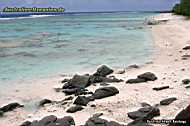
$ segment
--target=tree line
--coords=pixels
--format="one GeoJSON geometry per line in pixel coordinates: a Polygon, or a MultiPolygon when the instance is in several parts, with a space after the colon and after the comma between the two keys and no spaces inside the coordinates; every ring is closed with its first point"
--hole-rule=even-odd
{"type": "Polygon", "coordinates": [[[177,14],[186,16],[190,16],[190,0],[181,0],[181,2],[180,3],[175,5],[173,9],[173,12],[177,14]]]}

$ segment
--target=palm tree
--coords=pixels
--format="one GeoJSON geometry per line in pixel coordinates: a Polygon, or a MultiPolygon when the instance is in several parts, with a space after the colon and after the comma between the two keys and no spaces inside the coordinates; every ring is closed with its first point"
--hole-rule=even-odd
{"type": "Polygon", "coordinates": [[[181,0],[180,4],[176,4],[173,9],[173,11],[174,13],[183,15],[190,16],[190,0],[181,0]]]}

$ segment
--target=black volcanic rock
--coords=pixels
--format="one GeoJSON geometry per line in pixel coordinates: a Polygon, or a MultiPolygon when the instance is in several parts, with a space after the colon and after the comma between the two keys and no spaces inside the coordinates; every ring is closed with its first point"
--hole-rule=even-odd
{"type": "Polygon", "coordinates": [[[76,94],[76,93],[81,91],[81,89],[79,88],[72,88],[70,89],[63,89],[62,92],[63,92],[67,95],[69,95],[76,94]]]}
{"type": "Polygon", "coordinates": [[[94,73],[94,76],[100,76],[105,77],[110,74],[114,72],[113,70],[105,65],[103,65],[97,69],[96,73],[94,73]]]}
{"type": "Polygon", "coordinates": [[[75,99],[74,104],[79,105],[85,106],[89,103],[90,99],[84,96],[79,96],[75,99]]]}
{"type": "Polygon", "coordinates": [[[127,83],[131,83],[129,84],[138,83],[142,83],[147,81],[144,79],[137,78],[135,79],[130,79],[125,82],[127,83]]]}
{"type": "Polygon", "coordinates": [[[113,96],[119,93],[119,90],[117,88],[113,87],[101,87],[103,88],[96,89],[96,90],[93,95],[93,96],[95,99],[99,99],[111,96],[113,96]]]}
{"type": "Polygon", "coordinates": [[[182,49],[185,50],[190,50],[190,46],[186,46],[182,49]]]}
{"type": "Polygon", "coordinates": [[[43,105],[48,104],[52,103],[52,101],[48,99],[44,99],[39,102],[39,106],[45,106],[43,105]]]}
{"type": "Polygon", "coordinates": [[[153,81],[157,80],[157,78],[154,73],[149,72],[145,72],[147,73],[144,73],[140,75],[137,76],[139,77],[137,78],[144,79],[147,81],[153,81]]]}
{"type": "Polygon", "coordinates": [[[19,126],[31,126],[32,122],[28,121],[26,121],[19,126]]]}
{"type": "Polygon", "coordinates": [[[181,81],[183,82],[181,83],[186,84],[190,84],[190,79],[185,79],[181,81]]]}
{"type": "Polygon", "coordinates": [[[168,105],[172,103],[178,99],[174,97],[170,98],[168,98],[161,101],[160,100],[160,105],[168,105]]]}
{"type": "Polygon", "coordinates": [[[134,79],[130,79],[125,82],[127,83],[141,83],[149,81],[153,81],[157,80],[157,78],[154,73],[148,72],[141,74],[137,76],[138,77],[134,79]]]}
{"type": "Polygon", "coordinates": [[[16,103],[11,103],[4,106],[0,108],[0,111],[5,112],[11,111],[17,108],[24,107],[23,105],[19,105],[21,104],[14,102],[16,103]]]}
{"type": "Polygon", "coordinates": [[[74,77],[68,81],[68,84],[73,87],[76,88],[84,88],[88,86],[89,86],[89,82],[90,76],[82,75],[74,75],[74,77]]]}
{"type": "Polygon", "coordinates": [[[73,95],[74,93],[75,96],[82,95],[93,94],[93,92],[91,92],[84,88],[72,88],[70,89],[63,89],[62,92],[63,92],[67,95],[73,95]]]}
{"type": "Polygon", "coordinates": [[[160,111],[159,108],[150,106],[146,106],[146,107],[141,108],[138,110],[133,112],[129,112],[128,115],[128,117],[134,120],[138,120],[136,119],[141,120],[146,120],[151,119],[155,117],[160,115],[160,111]]]}
{"type": "Polygon", "coordinates": [[[76,106],[72,106],[68,109],[67,110],[66,112],[70,113],[74,113],[78,111],[80,111],[84,109],[83,107],[79,105],[74,105],[76,106]]]}
{"type": "Polygon", "coordinates": [[[90,83],[95,83],[106,82],[111,83],[118,82],[122,82],[123,80],[115,78],[116,77],[107,77],[97,76],[91,75],[90,78],[90,83]]]}
{"type": "Polygon", "coordinates": [[[185,109],[184,109],[180,112],[179,112],[175,118],[175,120],[183,120],[188,122],[185,124],[181,124],[173,123],[168,126],[190,126],[190,105],[185,109]]]}
{"type": "Polygon", "coordinates": [[[163,86],[161,87],[157,87],[153,88],[153,90],[158,91],[162,90],[167,89],[170,87],[168,86],[163,86]]]}
{"type": "Polygon", "coordinates": [[[36,120],[32,122],[27,121],[20,125],[21,126],[74,126],[75,124],[75,123],[73,118],[69,116],[65,116],[64,118],[60,118],[60,119],[53,115],[49,115],[51,116],[47,116],[42,119],[38,121],[36,120]]]}

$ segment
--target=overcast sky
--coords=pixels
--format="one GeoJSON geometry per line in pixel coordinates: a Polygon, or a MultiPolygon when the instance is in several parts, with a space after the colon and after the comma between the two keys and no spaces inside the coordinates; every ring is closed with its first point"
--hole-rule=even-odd
{"type": "Polygon", "coordinates": [[[104,11],[142,11],[142,10],[146,11],[153,10],[151,11],[160,10],[170,10],[175,3],[179,1],[180,0],[0,0],[0,7],[1,9],[5,7],[64,7],[68,13],[72,11],[77,12],[104,11]]]}

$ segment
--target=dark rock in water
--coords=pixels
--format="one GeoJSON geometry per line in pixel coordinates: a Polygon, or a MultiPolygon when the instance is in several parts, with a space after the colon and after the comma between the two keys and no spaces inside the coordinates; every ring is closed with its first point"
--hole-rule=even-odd
{"type": "Polygon", "coordinates": [[[70,82],[68,82],[70,86],[77,88],[87,88],[85,87],[89,86],[90,83],[89,82],[90,76],[82,75],[74,75],[74,77],[70,80],[68,81],[70,82]]]}
{"type": "Polygon", "coordinates": [[[128,115],[128,117],[134,120],[140,119],[145,120],[151,119],[155,117],[160,115],[160,111],[159,108],[150,106],[145,107],[141,108],[138,110],[133,112],[129,112],[128,115]]]}
{"type": "Polygon", "coordinates": [[[190,50],[190,46],[187,46],[182,49],[184,50],[190,50]]]}
{"type": "Polygon", "coordinates": [[[42,119],[38,121],[36,120],[32,122],[27,121],[20,125],[21,126],[74,126],[75,124],[74,119],[72,117],[68,116],[67,116],[63,118],[58,119],[56,116],[52,115],[48,116],[47,116],[42,119]]]}
{"type": "Polygon", "coordinates": [[[26,121],[19,126],[31,126],[32,122],[28,121],[26,121]]]}
{"type": "Polygon", "coordinates": [[[147,122],[141,119],[138,119],[128,124],[127,126],[154,126],[147,123],[147,122]]]}
{"type": "Polygon", "coordinates": [[[181,83],[186,84],[190,84],[190,79],[185,79],[181,81],[183,82],[181,83]]]}
{"type": "Polygon", "coordinates": [[[165,99],[161,101],[160,100],[160,105],[168,105],[177,100],[177,98],[173,97],[171,98],[165,99]]]}
{"type": "Polygon", "coordinates": [[[168,86],[163,86],[161,87],[157,87],[153,88],[153,90],[160,91],[161,90],[168,89],[170,87],[168,86]]]}
{"type": "Polygon", "coordinates": [[[97,69],[96,73],[94,73],[94,76],[100,76],[105,77],[110,74],[113,73],[113,70],[106,66],[107,65],[103,65],[97,69]]]}
{"type": "Polygon", "coordinates": [[[66,112],[70,113],[74,113],[78,111],[80,111],[84,109],[83,107],[79,105],[74,105],[76,106],[72,106],[68,109],[67,110],[66,112]]]}
{"type": "Polygon", "coordinates": [[[142,83],[147,81],[144,79],[137,78],[135,79],[130,79],[125,82],[127,83],[131,83],[129,84],[136,83],[142,83]]]}
{"type": "Polygon", "coordinates": [[[24,105],[20,105],[19,103],[11,103],[9,104],[4,106],[0,108],[0,111],[5,112],[11,111],[17,108],[24,107],[24,105]]]}
{"type": "Polygon", "coordinates": [[[39,102],[39,106],[45,106],[43,105],[48,104],[52,103],[52,101],[48,99],[44,99],[39,102]]]}
{"type": "Polygon", "coordinates": [[[86,122],[84,126],[126,126],[124,125],[123,125],[113,121],[108,121],[104,119],[99,118],[99,116],[102,116],[100,115],[94,115],[93,117],[89,118],[86,122]]]}
{"type": "Polygon", "coordinates": [[[147,81],[153,81],[157,80],[157,78],[154,73],[149,72],[145,72],[147,73],[144,73],[138,76],[138,78],[143,79],[145,79],[147,81]]]}
{"type": "Polygon", "coordinates": [[[187,123],[186,124],[172,123],[168,126],[190,126],[190,105],[185,109],[184,109],[180,112],[179,112],[175,118],[175,120],[180,120],[187,121],[187,123]]]}
{"type": "Polygon", "coordinates": [[[74,104],[79,105],[86,106],[89,102],[90,101],[89,98],[88,98],[84,96],[79,96],[75,99],[74,104]]]}
{"type": "Polygon", "coordinates": [[[93,96],[95,99],[99,99],[111,96],[115,95],[119,93],[119,90],[117,88],[113,87],[104,87],[97,89],[93,95],[93,96]]]}

